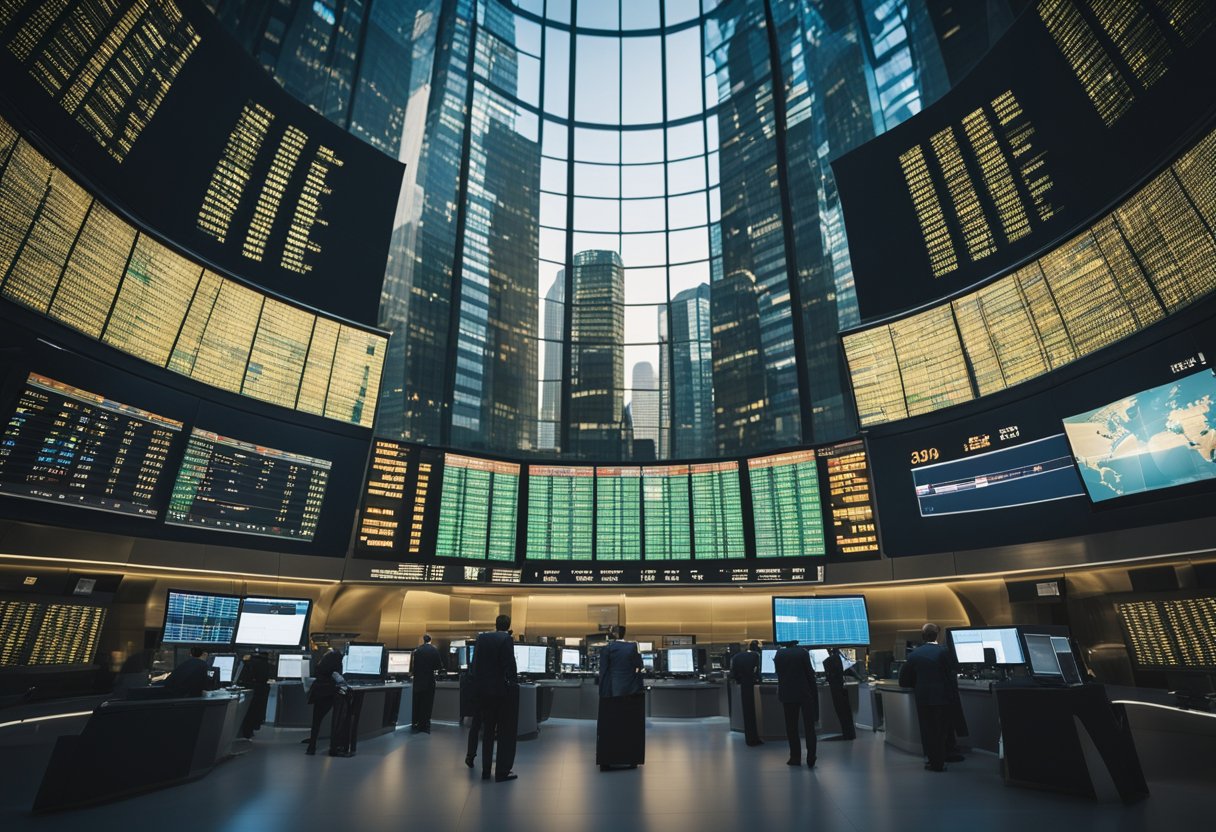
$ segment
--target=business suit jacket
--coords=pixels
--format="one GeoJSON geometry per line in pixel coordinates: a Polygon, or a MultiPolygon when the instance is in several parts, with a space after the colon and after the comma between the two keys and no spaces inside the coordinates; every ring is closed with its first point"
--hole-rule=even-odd
{"type": "Polygon", "coordinates": [[[411,662],[411,677],[415,690],[433,690],[436,685],[436,673],[443,670],[443,662],[442,657],[438,650],[433,644],[425,643],[414,650],[411,662]]]}
{"type": "Polygon", "coordinates": [[[206,689],[210,687],[209,667],[205,661],[200,658],[190,657],[177,666],[166,680],[163,686],[177,696],[186,697],[199,696],[206,689]]]}
{"type": "Polygon", "coordinates": [[[612,640],[602,649],[600,655],[599,674],[600,696],[604,698],[627,696],[640,692],[642,688],[642,679],[641,672],[644,666],[636,643],[620,640],[612,640]]]}
{"type": "Polygon", "coordinates": [[[508,696],[508,686],[517,683],[517,668],[511,635],[504,631],[494,631],[479,634],[475,643],[474,654],[476,658],[472,670],[474,678],[474,690],[479,702],[488,698],[500,698],[508,696]]]}
{"type": "Polygon", "coordinates": [[[950,651],[942,645],[935,643],[926,643],[915,649],[908,655],[899,675],[900,687],[913,688],[917,704],[921,706],[935,706],[952,705],[958,701],[957,678],[954,661],[950,651]]]}
{"type": "Polygon", "coordinates": [[[843,661],[839,653],[830,653],[828,657],[823,660],[823,667],[829,685],[833,687],[843,686],[844,682],[844,672],[843,661]]]}
{"type": "Polygon", "coordinates": [[[309,692],[308,702],[313,703],[317,701],[334,697],[337,692],[337,685],[333,679],[333,673],[341,673],[343,659],[342,654],[332,649],[324,655],[318,663],[314,680],[309,692]]]}
{"type": "Polygon", "coordinates": [[[749,650],[738,653],[732,657],[730,665],[731,677],[740,684],[758,684],[761,680],[761,658],[760,654],[749,650]]]}
{"type": "Polygon", "coordinates": [[[808,651],[795,647],[785,647],[778,650],[774,658],[774,663],[778,680],[778,700],[783,703],[796,703],[811,702],[817,719],[818,715],[818,691],[813,668],[808,651]]]}

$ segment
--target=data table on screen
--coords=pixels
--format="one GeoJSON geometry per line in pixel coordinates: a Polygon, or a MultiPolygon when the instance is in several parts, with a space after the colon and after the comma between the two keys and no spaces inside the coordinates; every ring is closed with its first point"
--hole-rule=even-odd
{"type": "Polygon", "coordinates": [[[435,554],[439,556],[502,561],[514,561],[520,464],[447,453],[444,458],[435,554]]]}
{"type": "Polygon", "coordinates": [[[868,645],[870,640],[866,605],[863,597],[824,597],[790,598],[773,597],[773,607],[775,640],[779,642],[796,641],[800,644],[809,646],[856,645],[868,645]]]}
{"type": "Polygon", "coordinates": [[[596,514],[595,525],[597,561],[640,561],[642,552],[641,529],[642,520],[641,503],[641,469],[637,467],[597,467],[596,472],[596,514]]]}
{"type": "Polygon", "coordinates": [[[240,606],[240,597],[200,594],[175,591],[169,591],[167,599],[162,641],[166,643],[197,644],[232,644],[236,628],[240,606]]]}
{"type": "Polygon", "coordinates": [[[527,530],[527,557],[531,559],[572,560],[591,560],[593,555],[593,516],[595,509],[595,477],[593,467],[535,466],[528,467],[527,530]]]}
{"type": "Polygon", "coordinates": [[[814,450],[804,450],[748,460],[757,557],[788,557],[821,556],[826,553],[822,507],[816,457],[814,450]]]}

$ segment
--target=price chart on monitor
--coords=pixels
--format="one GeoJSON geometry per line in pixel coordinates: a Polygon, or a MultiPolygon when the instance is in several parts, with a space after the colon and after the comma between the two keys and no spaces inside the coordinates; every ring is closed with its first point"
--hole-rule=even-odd
{"type": "Polygon", "coordinates": [[[800,644],[810,646],[869,645],[868,617],[864,598],[860,596],[824,598],[802,597],[773,597],[774,634],[777,642],[796,641],[800,644]]]}

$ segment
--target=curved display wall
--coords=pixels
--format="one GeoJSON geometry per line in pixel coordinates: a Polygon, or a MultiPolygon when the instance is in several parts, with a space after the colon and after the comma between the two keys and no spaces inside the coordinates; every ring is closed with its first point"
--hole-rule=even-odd
{"type": "Polygon", "coordinates": [[[737,583],[823,580],[822,563],[867,560],[879,555],[866,452],[860,440],[755,457],[646,466],[531,464],[376,439],[358,529],[354,557],[399,562],[372,572],[384,578],[455,583],[737,583]]]}
{"type": "Polygon", "coordinates": [[[1108,214],[1053,251],[978,290],[901,319],[843,336],[860,422],[867,427],[935,411],[1008,389],[1067,365],[1142,330],[1207,296],[1216,286],[1216,241],[1211,230],[1216,223],[1216,133],[1210,133],[1108,214]]]}

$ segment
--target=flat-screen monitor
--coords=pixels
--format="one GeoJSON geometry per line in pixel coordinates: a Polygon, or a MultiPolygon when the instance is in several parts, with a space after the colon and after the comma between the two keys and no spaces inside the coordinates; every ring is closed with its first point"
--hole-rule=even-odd
{"type": "Polygon", "coordinates": [[[1216,401],[1216,371],[1205,369],[1063,420],[1065,432],[1087,493],[1094,502],[1216,479],[1216,464],[1212,457],[1211,429],[1207,402],[1216,401]]]}
{"type": "Polygon", "coordinates": [[[387,675],[408,675],[410,671],[412,656],[412,651],[398,650],[388,650],[387,667],[387,675]]]}
{"type": "Polygon", "coordinates": [[[646,641],[644,642],[638,642],[638,647],[639,651],[643,653],[650,652],[654,652],[654,646],[653,642],[646,641]]]}
{"type": "MultiPolygon", "coordinates": [[[[811,649],[809,652],[813,670],[817,673],[824,673],[825,671],[823,664],[824,660],[828,657],[829,653],[827,649],[811,649]]],[[[842,661],[842,664],[848,665],[848,663],[842,661]]]]}
{"type": "Polygon", "coordinates": [[[642,659],[644,668],[650,670],[654,670],[655,656],[653,652],[642,653],[642,659]]]}
{"type": "Polygon", "coordinates": [[[561,653],[561,665],[571,667],[579,667],[581,663],[580,651],[575,648],[562,648],[561,653]]]}
{"type": "Polygon", "coordinates": [[[1052,646],[1056,654],[1057,660],[1066,683],[1070,685],[1081,685],[1083,681],[1073,653],[1069,638],[1058,636],[1051,636],[1052,646]]]}
{"type": "Polygon", "coordinates": [[[691,674],[696,672],[695,665],[694,650],[691,648],[674,648],[667,651],[667,671],[674,674],[681,673],[691,674]]]}
{"type": "Polygon", "coordinates": [[[761,650],[761,676],[775,676],[776,672],[774,660],[777,650],[776,648],[765,648],[761,650]]]}
{"type": "Polygon", "coordinates": [[[794,641],[803,646],[868,646],[870,641],[867,610],[864,595],[825,597],[790,597],[774,596],[772,600],[775,641],[779,643],[794,641]]]}
{"type": "Polygon", "coordinates": [[[237,663],[235,655],[221,654],[211,656],[211,667],[218,670],[218,679],[221,684],[231,684],[234,679],[234,673],[237,663]]]}
{"type": "Polygon", "coordinates": [[[1045,634],[1032,634],[1028,633],[1024,635],[1032,675],[1050,676],[1062,678],[1064,674],[1058,658],[1052,636],[1045,634]]]}
{"type": "Polygon", "coordinates": [[[547,661],[548,647],[541,645],[534,645],[514,644],[514,649],[518,673],[525,673],[531,675],[542,675],[548,672],[547,661]]]}
{"type": "Polygon", "coordinates": [[[167,596],[162,642],[166,644],[227,645],[232,643],[239,616],[240,598],[236,596],[170,589],[167,596]]]}
{"type": "Polygon", "coordinates": [[[959,664],[985,664],[985,649],[993,649],[995,657],[994,663],[998,665],[1020,665],[1025,663],[1017,629],[1013,627],[1006,628],[957,628],[948,630],[948,638],[953,647],[956,659],[959,664]]]}
{"type": "Polygon", "coordinates": [[[277,679],[301,679],[307,676],[310,664],[309,657],[305,655],[283,654],[278,657],[277,668],[277,679]]]}
{"type": "Polygon", "coordinates": [[[385,648],[382,643],[352,643],[348,645],[342,673],[349,676],[382,676],[385,648]]]}
{"type": "Polygon", "coordinates": [[[305,599],[282,598],[263,596],[248,596],[242,599],[235,639],[237,644],[276,647],[299,647],[304,641],[312,601],[305,599]]]}

